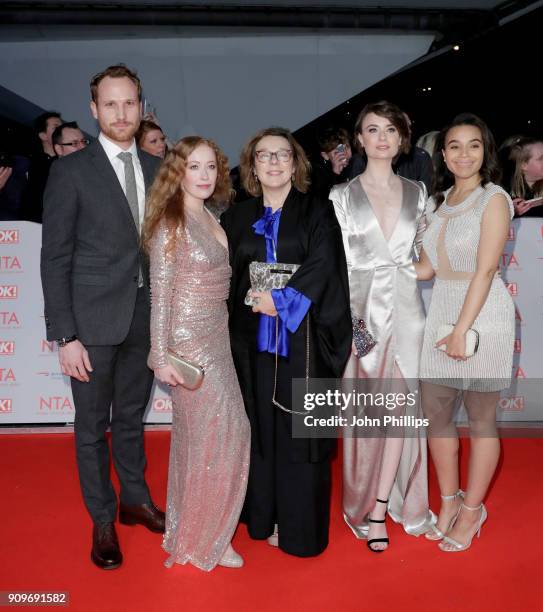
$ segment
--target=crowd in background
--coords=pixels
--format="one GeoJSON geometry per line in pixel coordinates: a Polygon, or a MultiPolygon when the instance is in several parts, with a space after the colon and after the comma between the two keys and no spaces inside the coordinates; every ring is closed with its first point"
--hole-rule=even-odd
{"type": "MultiPolygon", "coordinates": [[[[3,152],[0,143],[0,219],[41,222],[43,203],[43,193],[51,163],[56,159],[70,154],[89,144],[90,140],[80,129],[75,121],[65,121],[57,111],[48,111],[35,118],[33,129],[35,154],[30,158],[3,152]]],[[[505,139],[499,148],[501,171],[500,185],[513,197],[516,216],[543,216],[541,201],[543,193],[543,139],[533,135],[517,134],[505,139]]],[[[314,148],[319,150],[321,154],[311,160],[312,166],[311,178],[313,192],[326,196],[334,185],[350,180],[365,171],[366,159],[364,153],[357,151],[353,141],[353,134],[343,127],[328,126],[323,128],[314,148]]],[[[394,170],[399,176],[423,181],[429,194],[433,189],[433,156],[441,153],[434,150],[435,140],[439,132],[435,130],[421,135],[408,154],[400,154],[394,163],[394,170]]],[[[163,159],[168,148],[172,146],[163,131],[156,116],[152,113],[145,116],[136,135],[138,146],[152,155],[163,159]]],[[[239,172],[236,166],[231,173],[237,201],[247,198],[239,179],[239,172]]],[[[411,131],[411,122],[406,113],[406,119],[411,131]]]]}

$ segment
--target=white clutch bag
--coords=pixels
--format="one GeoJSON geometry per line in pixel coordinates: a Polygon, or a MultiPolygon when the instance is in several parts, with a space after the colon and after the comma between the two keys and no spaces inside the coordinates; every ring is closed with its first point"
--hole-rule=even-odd
{"type": "MultiPolygon", "coordinates": [[[[466,337],[466,351],[465,353],[466,357],[471,357],[477,352],[479,344],[479,333],[472,328],[467,330],[466,337]]],[[[454,329],[454,325],[450,324],[443,324],[438,327],[436,342],[446,337],[452,333],[454,329]]],[[[446,349],[446,344],[436,347],[444,352],[446,349]]]]}

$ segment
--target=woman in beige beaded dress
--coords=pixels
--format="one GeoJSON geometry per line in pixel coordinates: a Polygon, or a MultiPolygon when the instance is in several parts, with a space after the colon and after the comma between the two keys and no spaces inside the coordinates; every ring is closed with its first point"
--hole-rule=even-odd
{"type": "Polygon", "coordinates": [[[425,234],[420,262],[416,266],[418,277],[425,280],[436,276],[426,325],[421,363],[422,397],[424,412],[430,421],[429,444],[439,483],[442,501],[438,522],[426,538],[440,541],[439,547],[447,553],[466,550],[488,516],[483,501],[498,463],[500,448],[496,427],[496,411],[501,389],[509,387],[511,381],[515,325],[513,302],[499,274],[498,263],[508,236],[513,207],[510,197],[496,183],[500,174],[493,138],[485,123],[473,114],[463,114],[440,133],[436,145],[436,186],[434,201],[437,209],[425,234]],[[459,442],[454,420],[454,413],[460,390],[467,410],[471,438],[467,488],[465,492],[460,489],[458,452],[459,442]],[[471,356],[466,355],[466,338],[470,329],[479,335],[478,350],[471,356]],[[440,326],[453,324],[452,334],[440,339],[440,326]]]}
{"type": "Polygon", "coordinates": [[[225,201],[231,196],[227,160],[214,142],[198,137],[186,137],[179,141],[168,154],[151,189],[145,226],[144,240],[150,254],[152,306],[151,313],[151,350],[149,362],[158,380],[171,386],[173,409],[164,548],[169,554],[166,566],[190,563],[208,572],[218,564],[228,567],[241,567],[244,561],[230,546],[245,496],[249,463],[250,429],[231,356],[226,301],[231,276],[226,235],[205,204],[209,200],[225,201]],[[182,379],[168,362],[168,350],[202,366],[205,371],[204,381],[197,390],[184,388],[182,379]]]}
{"type": "MultiPolygon", "coordinates": [[[[330,195],[342,232],[348,267],[352,319],[364,321],[376,344],[366,355],[357,352],[356,342],[344,373],[345,385],[351,379],[358,379],[358,387],[373,393],[417,393],[419,359],[424,327],[424,314],[413,265],[413,257],[420,245],[425,226],[426,191],[424,184],[396,176],[391,165],[398,153],[409,151],[409,130],[405,116],[399,108],[386,101],[367,105],[359,115],[355,128],[358,140],[368,159],[364,173],[347,183],[334,187],[330,195]]],[[[423,431],[412,428],[383,431],[378,428],[346,429],[344,433],[343,488],[344,518],[357,537],[366,538],[369,549],[379,553],[388,546],[385,520],[386,512],[410,534],[418,535],[429,530],[433,517],[428,508],[426,446],[423,431]]],[[[397,412],[396,416],[420,418],[418,403],[397,412]]],[[[381,410],[378,416],[382,423],[387,410],[381,410]]]]}

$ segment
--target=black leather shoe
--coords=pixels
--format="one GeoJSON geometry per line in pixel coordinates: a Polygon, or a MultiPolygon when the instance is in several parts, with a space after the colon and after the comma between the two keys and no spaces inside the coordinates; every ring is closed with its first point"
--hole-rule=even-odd
{"type": "Polygon", "coordinates": [[[91,554],[91,559],[100,569],[114,569],[119,567],[122,563],[123,559],[114,525],[113,523],[106,523],[104,524],[94,524],[93,533],[93,544],[91,554]]]}
{"type": "Polygon", "coordinates": [[[119,519],[120,523],[127,525],[141,524],[151,531],[157,533],[164,533],[165,529],[165,514],[160,510],[151,502],[139,505],[130,505],[120,504],[119,519]]]}

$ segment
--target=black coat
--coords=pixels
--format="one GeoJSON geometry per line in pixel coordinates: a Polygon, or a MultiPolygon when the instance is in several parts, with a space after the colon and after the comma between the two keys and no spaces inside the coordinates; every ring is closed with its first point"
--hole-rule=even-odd
{"type": "MultiPolygon", "coordinates": [[[[139,236],[128,203],[116,174],[100,142],[96,140],[84,149],[55,161],[51,169],[44,197],[44,206],[41,261],[41,273],[45,307],[47,334],[48,340],[77,335],[84,345],[119,345],[127,335],[134,310],[138,285],[138,271],[141,266],[145,285],[149,287],[148,272],[148,260],[141,248],[139,236]]],[[[138,149],[146,190],[151,185],[161,160],[138,149]]]]}
{"type": "MultiPolygon", "coordinates": [[[[350,352],[352,336],[347,270],[340,228],[330,203],[301,193],[292,188],[283,206],[278,235],[277,262],[301,264],[287,285],[302,293],[313,302],[308,313],[310,330],[310,377],[336,378],[341,376],[350,352]]],[[[221,222],[228,237],[232,275],[229,304],[232,351],[247,411],[253,427],[253,445],[259,446],[256,402],[269,402],[271,409],[280,410],[271,404],[271,398],[260,398],[256,384],[255,360],[258,323],[259,316],[243,303],[249,287],[249,264],[253,261],[266,261],[265,236],[255,234],[252,226],[264,213],[263,198],[259,197],[234,205],[222,215],[221,222]]],[[[289,358],[281,358],[278,370],[278,401],[290,408],[301,410],[299,406],[292,406],[290,387],[293,378],[304,378],[306,365],[306,318],[295,333],[290,335],[289,358]]],[[[330,440],[313,440],[310,448],[307,440],[293,440],[293,460],[320,460],[330,449],[330,440]]]]}

